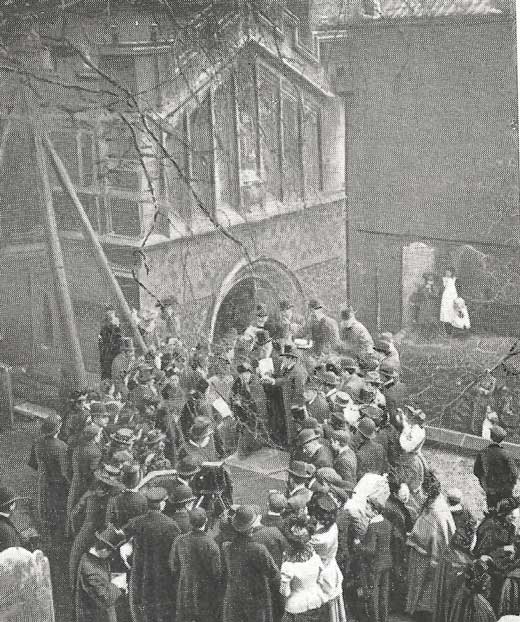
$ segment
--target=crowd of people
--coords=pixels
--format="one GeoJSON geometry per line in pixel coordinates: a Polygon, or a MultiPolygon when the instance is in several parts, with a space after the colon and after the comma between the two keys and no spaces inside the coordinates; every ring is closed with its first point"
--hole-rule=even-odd
{"type": "MultiPolygon", "coordinates": [[[[27,463],[38,472],[38,506],[41,525],[54,538],[70,539],[69,582],[74,599],[76,622],[346,622],[347,615],[359,621],[386,622],[391,611],[431,622],[491,622],[506,614],[520,614],[520,549],[517,545],[519,499],[513,496],[518,470],[502,444],[507,432],[493,421],[489,427],[490,445],[477,455],[474,472],[486,494],[488,511],[478,527],[458,488],[444,491],[423,456],[426,414],[407,400],[406,386],[400,379],[400,355],[390,332],[373,338],[350,306],[341,311],[339,323],[327,314],[319,300],[308,301],[309,317],[299,319],[291,302],[284,299],[272,314],[260,303],[250,324],[240,335],[233,328],[217,342],[186,349],[173,302],[163,302],[161,311],[140,318],[140,328],[148,350],[137,356],[132,340],[124,335],[114,309],[108,309],[99,337],[101,384],[96,390],[74,391],[62,414],[46,418],[27,463]],[[268,491],[264,512],[255,505],[233,505],[232,482],[225,466],[228,455],[246,456],[266,446],[290,452],[286,489],[268,491]],[[148,476],[158,472],[169,475],[144,484],[148,476]]],[[[12,546],[29,546],[10,520],[18,495],[7,488],[0,488],[0,551],[12,546]]]]}

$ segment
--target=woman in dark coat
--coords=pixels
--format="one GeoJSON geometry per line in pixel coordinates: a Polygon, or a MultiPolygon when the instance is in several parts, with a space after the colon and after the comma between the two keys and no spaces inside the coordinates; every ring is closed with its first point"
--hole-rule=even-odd
{"type": "Polygon", "coordinates": [[[61,428],[62,419],[57,415],[48,417],[42,424],[41,435],[35,442],[33,450],[38,472],[38,506],[40,521],[52,531],[63,534],[65,529],[67,498],[69,486],[68,474],[69,468],[67,449],[67,443],[57,438],[61,428]]]}
{"type": "Polygon", "coordinates": [[[485,562],[477,560],[467,568],[464,585],[459,590],[454,599],[449,611],[448,622],[496,622],[496,617],[492,607],[487,599],[491,590],[491,579],[487,571],[487,566],[485,562]]]}
{"type": "Polygon", "coordinates": [[[191,531],[178,537],[174,542],[170,556],[170,567],[177,583],[176,622],[212,622],[217,618],[222,574],[220,551],[214,539],[207,534],[207,516],[205,510],[201,508],[195,508],[190,514],[191,531]]]}
{"type": "Polygon", "coordinates": [[[252,530],[259,516],[259,512],[255,506],[242,506],[237,509],[232,521],[235,532],[233,541],[224,543],[223,550],[225,565],[225,578],[227,586],[224,598],[222,622],[273,622],[273,611],[270,584],[281,581],[279,571],[274,561],[264,545],[252,541],[252,530]]]}

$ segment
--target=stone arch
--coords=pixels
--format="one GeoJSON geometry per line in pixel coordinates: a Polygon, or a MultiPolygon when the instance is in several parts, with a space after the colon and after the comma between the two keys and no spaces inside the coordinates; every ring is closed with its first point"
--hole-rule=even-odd
{"type": "Polygon", "coordinates": [[[275,311],[281,298],[291,299],[298,310],[303,311],[305,301],[302,287],[296,276],[282,263],[272,258],[261,257],[251,262],[244,260],[240,261],[225,278],[222,283],[212,308],[209,337],[210,343],[234,325],[240,331],[246,328],[249,323],[256,304],[261,302],[267,305],[270,312],[275,311]]]}

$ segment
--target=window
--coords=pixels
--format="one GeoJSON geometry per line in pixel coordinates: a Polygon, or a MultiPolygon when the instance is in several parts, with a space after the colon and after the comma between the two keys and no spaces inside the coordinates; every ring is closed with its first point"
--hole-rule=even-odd
{"type": "Polygon", "coordinates": [[[298,37],[299,43],[305,45],[307,48],[312,49],[313,42],[312,37],[312,33],[310,19],[310,4],[309,0],[288,0],[287,7],[298,19],[298,37]]]}
{"type": "Polygon", "coordinates": [[[279,78],[261,65],[258,69],[258,82],[259,116],[260,121],[259,126],[262,166],[262,176],[266,186],[267,198],[277,200],[282,200],[281,154],[280,143],[280,97],[279,78]]]}
{"type": "Polygon", "coordinates": [[[239,201],[238,174],[237,131],[237,120],[234,96],[235,86],[232,74],[226,74],[215,89],[214,96],[215,132],[215,162],[219,184],[219,202],[234,208],[238,208],[239,201]]]}
{"type": "Polygon", "coordinates": [[[281,99],[281,111],[282,133],[284,190],[284,197],[294,200],[302,197],[302,182],[303,176],[301,152],[300,113],[299,109],[298,94],[295,88],[291,85],[284,81],[281,99]]]}
{"type": "Polygon", "coordinates": [[[187,134],[187,120],[186,115],[182,114],[175,125],[164,135],[164,145],[168,155],[163,158],[163,194],[165,199],[171,206],[173,213],[188,222],[191,220],[190,199],[191,201],[189,163],[189,146],[187,134]]]}
{"type": "Polygon", "coordinates": [[[112,195],[108,195],[105,200],[107,208],[109,223],[109,231],[114,234],[131,237],[140,237],[142,234],[142,223],[140,203],[134,199],[112,195]]]}
{"type": "MultiPolygon", "coordinates": [[[[78,197],[88,217],[93,228],[97,231],[101,230],[100,216],[98,206],[97,191],[97,166],[94,133],[91,129],[75,128],[61,128],[50,133],[50,138],[77,191],[78,197]]],[[[75,206],[63,186],[49,157],[48,168],[53,196],[53,204],[59,230],[70,231],[80,230],[81,224],[75,206]]]]}
{"type": "Polygon", "coordinates": [[[302,148],[303,152],[305,194],[307,198],[314,196],[323,190],[322,158],[321,143],[321,120],[319,108],[308,100],[305,99],[303,109],[302,130],[303,136],[302,148]]]}
{"type": "Polygon", "coordinates": [[[191,168],[194,199],[194,215],[200,216],[202,211],[202,216],[212,214],[213,216],[215,207],[214,196],[213,128],[211,118],[212,113],[209,92],[189,115],[189,129],[191,141],[191,168]]]}
{"type": "Polygon", "coordinates": [[[257,175],[260,169],[259,163],[258,140],[258,124],[256,94],[256,84],[255,67],[253,63],[243,62],[238,68],[236,75],[236,94],[238,113],[238,131],[240,166],[241,170],[251,176],[257,175]]]}

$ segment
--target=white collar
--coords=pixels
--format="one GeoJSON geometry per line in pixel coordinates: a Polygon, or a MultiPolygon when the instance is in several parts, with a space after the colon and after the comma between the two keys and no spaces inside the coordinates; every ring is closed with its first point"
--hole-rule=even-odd
{"type": "Polygon", "coordinates": [[[98,552],[95,547],[91,547],[89,550],[89,553],[98,558],[101,559],[99,556],[98,552]]]}
{"type": "Polygon", "coordinates": [[[345,445],[344,447],[340,448],[339,453],[338,451],[338,456],[344,453],[348,450],[350,449],[349,445],[345,445]]]}
{"type": "Polygon", "coordinates": [[[268,511],[267,514],[269,516],[276,516],[278,517],[282,515],[279,513],[274,512],[270,511],[268,511]]]}
{"type": "Polygon", "coordinates": [[[455,512],[462,511],[463,509],[462,505],[459,503],[457,504],[449,507],[451,512],[455,512]]]}
{"type": "Polygon", "coordinates": [[[381,514],[378,514],[378,515],[370,519],[370,524],[373,524],[383,522],[384,518],[381,514]]]}

